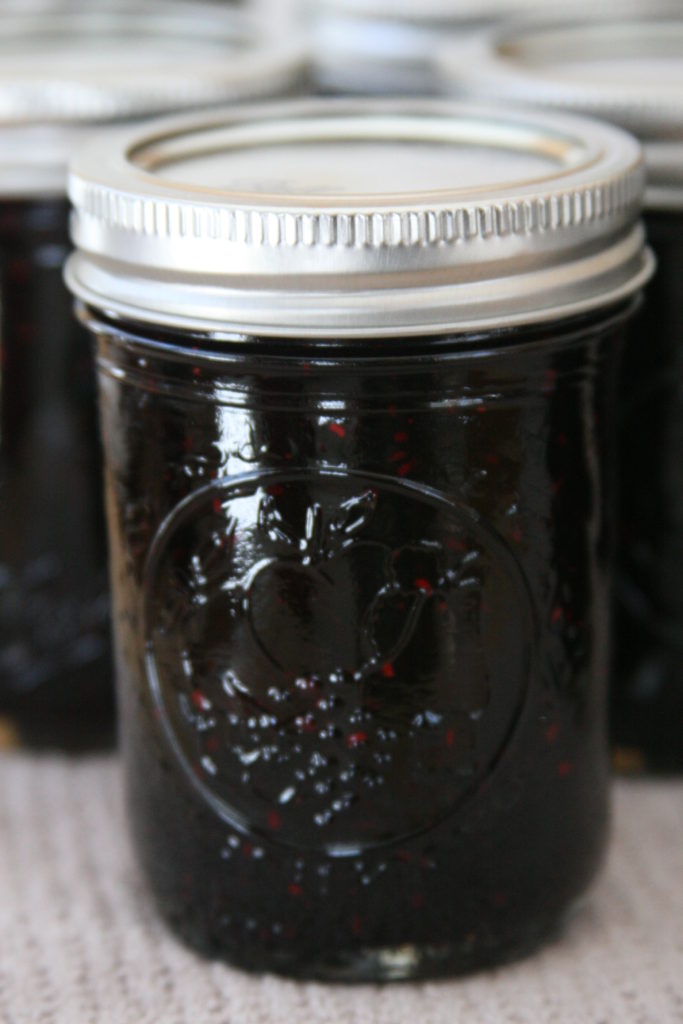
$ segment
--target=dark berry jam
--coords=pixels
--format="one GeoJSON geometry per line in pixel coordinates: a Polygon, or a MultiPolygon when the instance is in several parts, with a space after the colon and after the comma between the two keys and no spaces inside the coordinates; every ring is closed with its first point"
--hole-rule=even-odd
{"type": "Polygon", "coordinates": [[[62,265],[69,251],[66,200],[0,202],[1,379],[0,384],[0,711],[17,715],[25,728],[52,741],[59,740],[58,717],[82,723],[92,716],[111,720],[113,697],[110,656],[106,546],[101,491],[101,453],[96,411],[93,363],[89,335],[73,317],[72,300],[62,281],[62,265]]]}
{"type": "Polygon", "coordinates": [[[647,214],[648,239],[657,256],[658,270],[648,289],[645,305],[630,331],[624,353],[620,431],[621,463],[620,538],[615,673],[611,707],[612,733],[619,765],[672,771],[683,769],[683,294],[680,287],[683,270],[683,214],[664,212],[647,214]]]}
{"type": "Polygon", "coordinates": [[[462,336],[334,343],[235,338],[231,343],[92,320],[97,337],[125,771],[133,824],[145,867],[163,913],[193,946],[250,969],[319,977],[385,979],[459,972],[522,955],[554,928],[591,879],[604,851],[607,800],[606,697],[610,549],[613,381],[628,306],[604,314],[538,327],[462,336]]]}

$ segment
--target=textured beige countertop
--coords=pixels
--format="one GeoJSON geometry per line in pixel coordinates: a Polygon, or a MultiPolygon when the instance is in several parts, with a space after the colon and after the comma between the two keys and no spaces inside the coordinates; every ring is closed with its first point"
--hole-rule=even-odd
{"type": "Polygon", "coordinates": [[[10,752],[0,755],[0,1023],[5,1024],[313,1024],[480,1024],[677,1024],[683,1021],[683,781],[620,781],[615,785],[614,834],[606,869],[561,938],[524,962],[451,982],[351,987],[296,983],[271,977],[253,978],[218,963],[204,962],[176,941],[156,916],[134,864],[122,810],[117,759],[113,754],[75,758],[10,752]]]}

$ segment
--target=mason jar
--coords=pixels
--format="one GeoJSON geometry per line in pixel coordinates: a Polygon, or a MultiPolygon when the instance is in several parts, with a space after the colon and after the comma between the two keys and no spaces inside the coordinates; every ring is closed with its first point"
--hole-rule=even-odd
{"type": "Polygon", "coordinates": [[[609,17],[652,13],[653,2],[673,10],[677,0],[423,0],[419,5],[407,0],[302,0],[302,20],[309,25],[314,80],[321,92],[349,94],[438,95],[444,93],[444,83],[439,74],[437,56],[445,40],[464,41],[486,26],[541,17],[559,22],[569,19],[586,22],[609,17]]]}
{"type": "Polygon", "coordinates": [[[89,335],[73,318],[71,298],[62,281],[62,267],[69,248],[66,167],[69,157],[95,125],[118,123],[161,111],[275,93],[292,86],[301,72],[301,57],[274,45],[246,19],[199,5],[170,4],[141,12],[114,2],[93,12],[59,4],[25,17],[2,15],[0,102],[4,117],[0,132],[0,345],[2,360],[0,404],[0,711],[17,719],[22,730],[52,741],[66,734],[55,722],[75,720],[80,737],[91,736],[96,720],[106,729],[113,717],[108,584],[93,362],[89,335]]]}
{"type": "Polygon", "coordinates": [[[443,53],[442,70],[457,92],[483,98],[591,112],[631,130],[644,144],[648,176],[644,215],[648,236],[659,267],[648,289],[644,309],[629,331],[620,386],[620,454],[619,545],[616,597],[615,655],[611,697],[611,723],[615,765],[623,770],[683,770],[683,302],[680,285],[683,268],[683,21],[670,4],[658,4],[638,20],[620,18],[589,26],[564,26],[560,29],[537,24],[499,30],[475,39],[467,49],[443,53]]]}
{"type": "Polygon", "coordinates": [[[555,928],[594,875],[605,843],[607,800],[605,703],[614,373],[623,331],[652,265],[638,218],[644,176],[639,147],[626,133],[588,121],[419,101],[307,101],[138,128],[84,150],[69,177],[76,251],[67,265],[67,279],[96,342],[119,676],[120,722],[128,800],[138,852],[163,914],[192,945],[244,967],[326,978],[389,979],[457,972],[519,956],[555,928]]]}

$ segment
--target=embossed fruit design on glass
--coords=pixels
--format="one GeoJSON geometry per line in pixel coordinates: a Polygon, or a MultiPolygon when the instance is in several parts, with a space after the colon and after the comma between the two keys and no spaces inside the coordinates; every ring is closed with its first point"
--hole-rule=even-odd
{"type": "Polygon", "coordinates": [[[322,470],[224,481],[192,495],[168,521],[169,534],[157,535],[147,573],[147,672],[164,726],[190,779],[226,819],[236,821],[295,846],[304,834],[311,845],[341,852],[400,838],[430,826],[450,811],[485,766],[477,763],[483,746],[495,758],[519,709],[520,692],[529,675],[531,616],[519,569],[500,541],[440,496],[413,484],[322,470]],[[505,636],[506,664],[494,656],[496,638],[505,636]],[[454,686],[453,666],[462,680],[454,686]],[[243,786],[246,767],[251,785],[243,786]]]}
{"type": "MultiPolygon", "coordinates": [[[[427,105],[312,102],[172,127],[128,138],[103,161],[85,153],[72,178],[77,248],[68,276],[97,342],[127,792],[136,843],[161,911],[186,941],[249,969],[349,980],[416,977],[462,971],[520,956],[553,930],[594,874],[604,848],[607,798],[605,718],[612,394],[621,336],[649,264],[637,219],[642,170],[636,143],[606,128],[616,186],[596,231],[605,252],[598,289],[564,247],[578,225],[553,229],[566,313],[539,318],[516,304],[499,324],[500,294],[473,295],[470,259],[502,263],[507,235],[442,238],[429,250],[428,226],[458,232],[469,216],[443,179],[477,177],[487,151],[501,149],[489,170],[492,191],[506,193],[508,175],[539,174],[550,123],[536,117],[485,121],[476,109],[427,105]],[[128,172],[141,190],[140,224],[156,223],[169,196],[200,203],[183,228],[127,252],[131,228],[98,220],[128,172]],[[394,182],[389,197],[374,185],[375,221],[354,218],[367,175],[368,146],[394,182]],[[167,278],[145,262],[155,247],[182,267],[167,278]],[[425,190],[444,205],[435,221],[414,212],[425,190]],[[246,221],[234,208],[244,197],[246,168],[253,179],[253,209],[246,221]],[[363,275],[335,294],[329,275],[355,267],[363,275]],[[379,274],[393,237],[397,265],[412,269],[379,274]],[[187,244],[189,223],[217,245],[187,244]],[[224,259],[225,281],[206,270],[218,258],[224,259]],[[111,231],[102,260],[93,253],[111,231]]],[[[568,152],[549,161],[560,190],[606,144],[601,127],[571,120],[560,137],[568,152]]],[[[534,308],[548,299],[545,273],[511,255],[508,286],[529,288],[534,308]]],[[[532,193],[525,206],[535,224],[544,216],[532,193]]],[[[485,203],[469,226],[488,223],[485,203]]],[[[512,198],[504,216],[523,216],[512,198]]]]}

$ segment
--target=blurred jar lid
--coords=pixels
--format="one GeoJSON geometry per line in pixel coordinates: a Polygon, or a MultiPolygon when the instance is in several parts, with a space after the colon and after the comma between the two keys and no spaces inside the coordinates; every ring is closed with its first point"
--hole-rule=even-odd
{"type": "Polygon", "coordinates": [[[77,251],[67,266],[69,286],[85,302],[130,319],[205,331],[315,337],[393,336],[464,331],[547,321],[606,306],[634,292],[648,279],[652,267],[639,218],[645,174],[637,140],[616,128],[588,119],[529,111],[495,110],[428,99],[317,100],[195,115],[142,126],[86,145],[71,168],[69,192],[75,211],[71,228],[77,251]]]}
{"type": "Polygon", "coordinates": [[[302,47],[242,12],[202,3],[180,2],[133,4],[103,0],[88,8],[71,3],[27,0],[20,15],[18,3],[0,3],[0,194],[12,196],[64,191],[68,158],[92,126],[140,118],[149,115],[226,102],[240,102],[290,92],[303,74],[304,61],[302,47]]]}
{"type": "Polygon", "coordinates": [[[607,16],[644,13],[649,10],[648,0],[478,0],[423,0],[417,4],[408,0],[308,0],[305,9],[313,39],[312,53],[316,80],[322,88],[345,92],[408,93],[435,94],[439,92],[439,78],[434,65],[435,54],[446,36],[462,37],[483,26],[513,19],[532,17],[560,20],[572,17],[586,20],[607,16]]]}
{"type": "Polygon", "coordinates": [[[568,109],[588,113],[615,122],[635,133],[644,144],[648,174],[647,206],[654,208],[683,208],[683,18],[665,16],[657,18],[608,20],[582,25],[520,24],[484,32],[463,43],[444,46],[438,57],[439,70],[448,91],[481,99],[568,109]]]}

